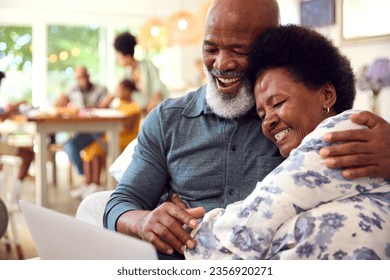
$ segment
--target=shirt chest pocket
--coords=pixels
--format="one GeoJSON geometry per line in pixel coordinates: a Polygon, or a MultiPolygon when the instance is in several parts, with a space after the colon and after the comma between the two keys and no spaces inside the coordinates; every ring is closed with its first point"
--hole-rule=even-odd
{"type": "Polygon", "coordinates": [[[222,159],[213,157],[205,153],[194,153],[178,159],[173,162],[170,166],[172,175],[171,184],[172,190],[180,194],[181,197],[189,201],[206,199],[221,196],[223,192],[223,184],[224,180],[223,175],[223,168],[222,159]]]}

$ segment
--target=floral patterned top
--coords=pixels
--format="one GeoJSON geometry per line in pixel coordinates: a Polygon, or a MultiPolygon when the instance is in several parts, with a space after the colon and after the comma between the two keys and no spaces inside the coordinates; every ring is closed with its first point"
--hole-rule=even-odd
{"type": "Polygon", "coordinates": [[[320,123],[314,131],[305,137],[299,147],[293,150],[287,159],[260,182],[258,182],[254,191],[244,200],[229,205],[224,209],[215,209],[207,213],[198,227],[192,233],[197,244],[195,249],[185,251],[185,258],[190,259],[390,259],[390,180],[379,178],[363,178],[348,180],[342,177],[340,169],[328,169],[318,152],[321,148],[330,144],[323,141],[323,135],[328,132],[352,129],[364,129],[365,127],[355,124],[349,120],[349,114],[359,111],[349,110],[336,116],[327,119],[320,123]]]}

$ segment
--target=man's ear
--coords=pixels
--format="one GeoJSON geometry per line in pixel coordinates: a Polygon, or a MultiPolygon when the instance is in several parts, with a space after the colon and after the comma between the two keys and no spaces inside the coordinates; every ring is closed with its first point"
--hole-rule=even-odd
{"type": "Polygon", "coordinates": [[[332,83],[325,83],[322,90],[323,106],[323,108],[326,109],[326,108],[330,108],[336,103],[337,97],[336,91],[332,83]]]}

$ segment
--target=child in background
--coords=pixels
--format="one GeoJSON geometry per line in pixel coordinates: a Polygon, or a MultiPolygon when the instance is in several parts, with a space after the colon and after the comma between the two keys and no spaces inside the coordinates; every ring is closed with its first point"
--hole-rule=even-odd
{"type": "MultiPolygon", "coordinates": [[[[100,186],[100,176],[104,158],[106,155],[107,143],[106,135],[95,141],[82,150],[81,155],[84,166],[85,184],[82,189],[82,192],[78,191],[77,193],[71,191],[71,196],[74,198],[84,198],[90,194],[103,189],[100,186]]],[[[116,109],[124,113],[127,117],[123,123],[123,127],[120,134],[120,150],[123,151],[130,142],[136,138],[138,133],[141,115],[141,109],[136,103],[132,101],[132,93],[136,90],[136,86],[132,81],[125,79],[117,86],[116,92],[116,96],[120,103],[117,105],[116,109]]],[[[110,101],[111,102],[115,99],[112,97],[110,101]]]]}

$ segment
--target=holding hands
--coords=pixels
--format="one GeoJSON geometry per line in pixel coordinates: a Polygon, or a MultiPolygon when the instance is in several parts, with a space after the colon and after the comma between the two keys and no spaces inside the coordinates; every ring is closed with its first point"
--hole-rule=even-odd
{"type": "Polygon", "coordinates": [[[204,216],[206,210],[202,207],[198,207],[190,209],[185,209],[185,205],[180,200],[177,196],[173,198],[174,202],[167,201],[152,211],[142,211],[140,210],[125,212],[118,221],[117,226],[118,231],[134,236],[136,236],[154,245],[158,251],[167,254],[172,254],[175,250],[181,253],[184,253],[184,247],[186,246],[191,249],[195,247],[195,243],[189,233],[185,230],[184,225],[192,229],[198,225],[197,219],[204,216]]]}

